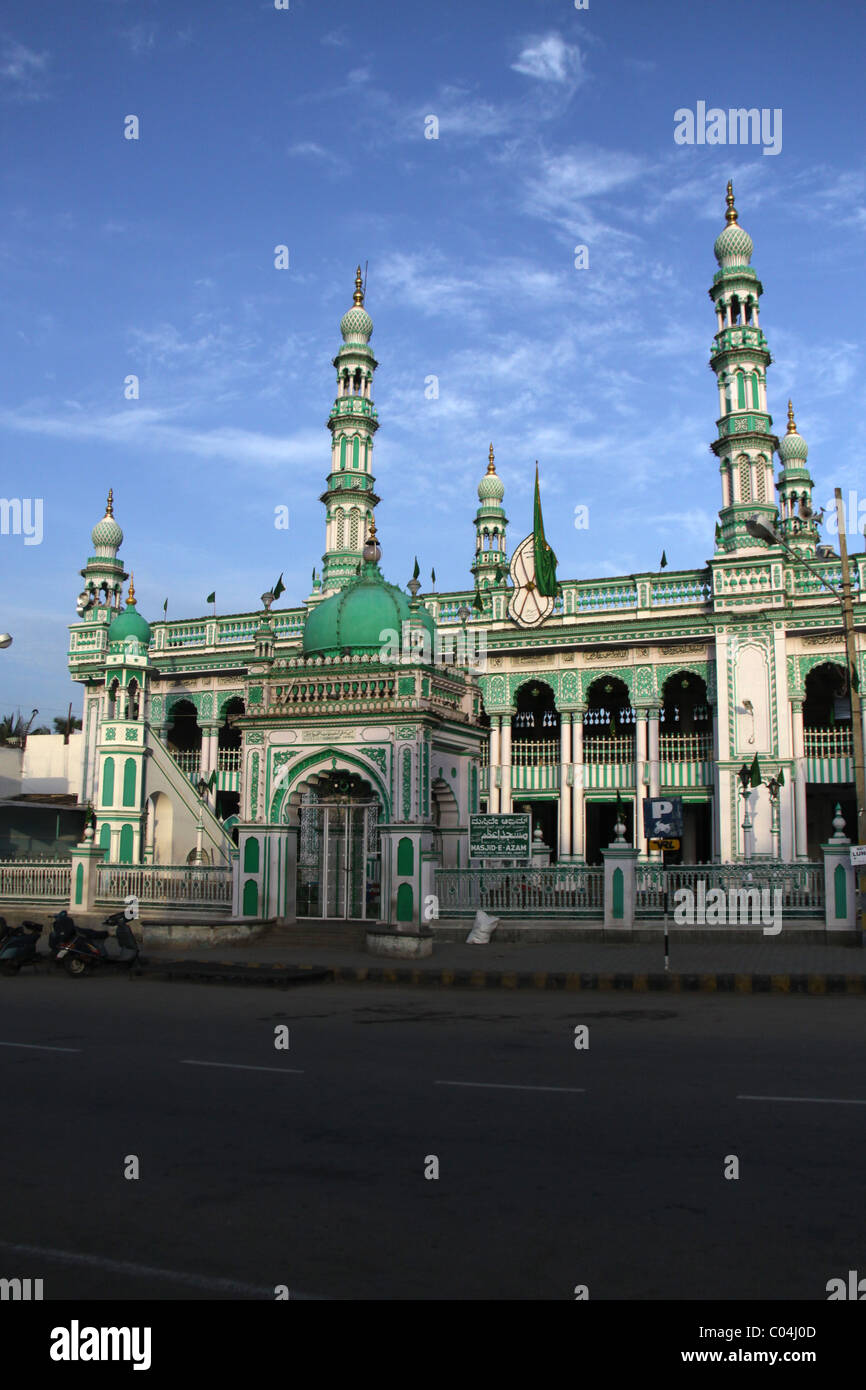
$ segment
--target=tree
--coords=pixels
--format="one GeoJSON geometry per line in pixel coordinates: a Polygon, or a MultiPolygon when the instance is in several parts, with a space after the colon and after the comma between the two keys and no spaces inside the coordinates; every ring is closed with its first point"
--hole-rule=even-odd
{"type": "MultiPolygon", "coordinates": [[[[74,731],[82,729],[82,720],[78,717],[73,715],[70,721],[64,716],[54,718],[54,732],[65,736],[74,731]]],[[[34,732],[43,732],[41,729],[34,732]]]]}

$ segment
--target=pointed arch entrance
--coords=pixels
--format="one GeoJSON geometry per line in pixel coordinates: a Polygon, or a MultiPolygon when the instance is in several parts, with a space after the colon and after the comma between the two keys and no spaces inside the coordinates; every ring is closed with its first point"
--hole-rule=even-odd
{"type": "Polygon", "coordinates": [[[360,773],[337,768],[310,774],[293,788],[287,804],[288,815],[298,823],[297,896],[297,917],[309,918],[375,920],[379,915],[380,877],[379,825],[383,808],[374,788],[360,773]]]}

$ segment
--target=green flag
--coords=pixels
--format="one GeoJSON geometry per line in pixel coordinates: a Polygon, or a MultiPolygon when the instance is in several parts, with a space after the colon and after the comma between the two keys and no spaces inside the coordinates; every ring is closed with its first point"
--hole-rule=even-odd
{"type": "Polygon", "coordinates": [[[660,563],[660,569],[666,568],[668,563],[665,551],[663,550],[660,563]]]}
{"type": "Polygon", "coordinates": [[[851,686],[855,692],[859,693],[860,685],[858,673],[856,667],[852,666],[851,671],[851,686]]]}
{"type": "Polygon", "coordinates": [[[206,599],[206,603],[215,603],[215,590],[208,595],[206,599]]]}
{"type": "Polygon", "coordinates": [[[480,592],[481,591],[476,590],[473,606],[478,612],[483,613],[484,607],[480,592]]]}
{"type": "Polygon", "coordinates": [[[418,560],[416,555],[414,563],[413,576],[412,574],[413,579],[418,580],[420,572],[418,560]]]}
{"type": "Polygon", "coordinates": [[[750,770],[750,786],[754,788],[762,785],[762,780],[758,756],[756,752],[750,770]]]}
{"type": "Polygon", "coordinates": [[[500,566],[496,566],[494,573],[494,582],[497,584],[501,583],[505,576],[506,572],[504,568],[500,566]]]}
{"type": "Polygon", "coordinates": [[[556,575],[557,560],[555,555],[545,538],[539,489],[538,466],[536,462],[536,470],[533,531],[535,582],[538,591],[541,596],[555,598],[557,590],[556,575]]]}
{"type": "Polygon", "coordinates": [[[784,769],[780,768],[778,775],[777,781],[779,788],[785,785],[784,769]]]}
{"type": "Polygon", "coordinates": [[[274,600],[276,600],[285,590],[285,586],[283,582],[283,575],[282,572],[273,590],[274,600]]]}
{"type": "Polygon", "coordinates": [[[163,608],[164,610],[164,616],[167,615],[168,602],[168,598],[166,598],[163,608]]]}
{"type": "Polygon", "coordinates": [[[434,587],[436,581],[435,568],[431,570],[431,583],[434,587]]]}
{"type": "Polygon", "coordinates": [[[208,786],[211,790],[216,785],[217,781],[217,774],[216,770],[213,770],[208,781],[208,786]]]}

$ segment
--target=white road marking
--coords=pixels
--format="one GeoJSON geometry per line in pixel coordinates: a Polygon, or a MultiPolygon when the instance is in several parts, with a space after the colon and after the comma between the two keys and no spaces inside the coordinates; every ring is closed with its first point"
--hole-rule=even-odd
{"type": "Polygon", "coordinates": [[[0,1047],[11,1047],[24,1048],[32,1050],[47,1050],[56,1052],[73,1053],[80,1053],[82,1049],[74,1048],[69,1048],[45,1045],[38,1045],[13,1042],[0,1042],[0,1047]]]}
{"type": "Polygon", "coordinates": [[[281,1067],[272,1067],[197,1060],[193,1059],[182,1059],[181,1064],[207,1067],[273,1072],[284,1074],[304,1074],[303,1070],[281,1067]]]}
{"type": "MultiPolygon", "coordinates": [[[[90,1267],[128,1276],[165,1280],[215,1292],[242,1293],[274,1300],[274,1288],[249,1284],[236,1280],[202,1275],[147,1266],[128,1261],[120,1261],[105,1257],[90,1255],[27,1244],[0,1242],[0,1250],[16,1255],[34,1256],[59,1263],[90,1267]]],[[[300,1293],[289,1288],[290,1300],[318,1301],[318,1296],[300,1293]]]]}
{"type": "Polygon", "coordinates": [[[585,1088],[509,1084],[501,1083],[485,1083],[464,1081],[437,1080],[433,1084],[440,1086],[445,1086],[492,1089],[519,1090],[572,1093],[585,1093],[585,1088]]]}
{"type": "Polygon", "coordinates": [[[771,1101],[795,1103],[808,1103],[854,1105],[866,1105],[866,1099],[853,1099],[806,1097],[776,1096],[737,1095],[736,1100],[757,1101],[771,1101]]]}

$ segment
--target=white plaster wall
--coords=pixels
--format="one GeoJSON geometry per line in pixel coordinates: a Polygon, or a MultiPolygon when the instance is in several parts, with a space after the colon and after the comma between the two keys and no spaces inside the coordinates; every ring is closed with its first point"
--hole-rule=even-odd
{"type": "Polygon", "coordinates": [[[19,795],[22,789],[21,784],[22,752],[19,748],[0,746],[0,797],[13,797],[19,795]]]}
{"type": "Polygon", "coordinates": [[[24,752],[21,790],[22,794],[55,793],[69,793],[81,798],[84,735],[80,730],[71,734],[67,745],[62,734],[28,735],[24,752]]]}

